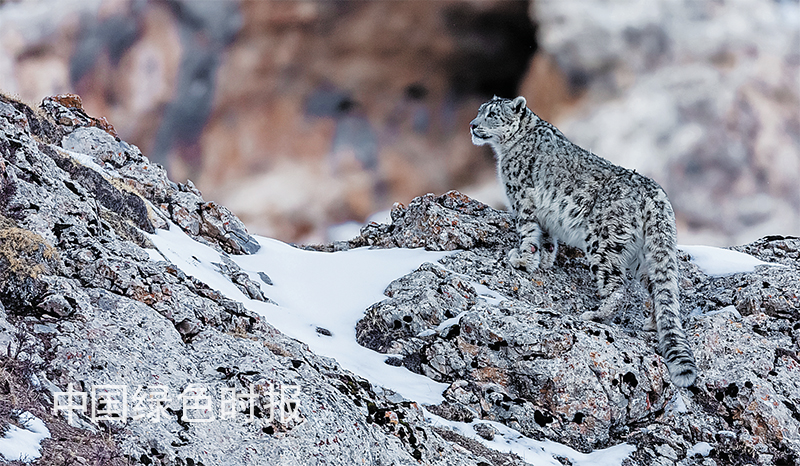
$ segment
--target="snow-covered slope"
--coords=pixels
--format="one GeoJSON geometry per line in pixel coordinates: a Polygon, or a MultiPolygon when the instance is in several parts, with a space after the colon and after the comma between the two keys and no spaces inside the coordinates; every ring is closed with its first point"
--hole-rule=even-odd
{"type": "Polygon", "coordinates": [[[42,420],[27,412],[18,413],[18,420],[23,425],[23,429],[14,425],[9,425],[5,434],[0,440],[0,455],[7,461],[18,461],[29,462],[40,457],[41,441],[46,438],[50,438],[50,433],[42,420]]]}

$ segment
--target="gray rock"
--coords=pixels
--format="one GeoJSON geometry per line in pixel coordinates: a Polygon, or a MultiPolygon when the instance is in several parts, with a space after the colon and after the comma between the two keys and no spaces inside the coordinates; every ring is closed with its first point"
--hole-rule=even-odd
{"type": "Polygon", "coordinates": [[[118,169],[124,166],[130,159],[134,158],[141,162],[142,156],[138,149],[116,138],[107,132],[97,127],[81,127],[74,130],[63,138],[60,145],[65,149],[82,154],[89,155],[97,159],[100,164],[108,163],[113,167],[118,169]]]}
{"type": "Polygon", "coordinates": [[[661,359],[654,354],[651,335],[644,345],[617,327],[580,321],[578,309],[571,301],[557,297],[558,282],[566,291],[574,286],[569,271],[556,271],[537,276],[540,298],[536,301],[549,303],[548,307],[533,306],[527,297],[536,291],[524,290],[513,282],[531,281],[511,269],[507,278],[500,272],[496,279],[512,283],[509,295],[503,298],[480,296],[476,291],[481,274],[469,277],[449,271],[449,267],[468,271],[460,256],[471,262],[476,252],[462,252],[443,260],[445,266],[434,273],[430,264],[390,285],[387,290],[388,299],[369,309],[357,328],[359,342],[374,349],[402,355],[406,367],[441,382],[457,384],[469,393],[447,398],[451,404],[463,404],[466,396],[473,400],[464,407],[480,414],[480,418],[507,422],[527,435],[537,438],[548,437],[584,450],[609,442],[612,427],[618,423],[639,422],[662,408],[672,395],[661,359]]]}
{"type": "Polygon", "coordinates": [[[483,438],[490,441],[494,439],[495,435],[498,433],[497,429],[490,424],[486,423],[479,423],[474,425],[473,424],[473,429],[483,438]]]}
{"type": "MultiPolygon", "coordinates": [[[[247,273],[243,272],[237,264],[226,255],[222,255],[223,263],[214,263],[221,273],[230,279],[230,281],[234,284],[247,296],[252,299],[268,302],[274,302],[264,296],[260,286],[257,282],[251,279],[247,273]]],[[[263,276],[267,275],[262,273],[263,276]]]]}
{"type": "Polygon", "coordinates": [[[170,182],[163,167],[149,162],[136,147],[119,140],[114,132],[97,119],[86,116],[80,105],[80,99],[76,99],[68,99],[50,98],[44,100],[42,109],[46,116],[57,122],[69,121],[68,125],[55,125],[64,130],[53,134],[66,134],[59,139],[50,138],[49,142],[69,150],[76,150],[95,159],[99,165],[113,172],[100,173],[92,168],[83,166],[50,149],[49,155],[59,162],[59,166],[77,179],[70,182],[86,187],[104,207],[132,221],[139,228],[151,233],[154,227],[166,228],[165,217],[178,225],[193,237],[204,240],[214,247],[233,254],[251,254],[259,250],[259,245],[247,232],[243,224],[227,209],[212,202],[204,201],[200,192],[189,182],[183,186],[170,182]]]}
{"type": "Polygon", "coordinates": [[[388,225],[370,223],[363,228],[360,236],[351,241],[350,247],[368,246],[417,248],[423,247],[429,250],[445,251],[459,249],[470,249],[474,247],[489,247],[512,242],[517,236],[510,227],[512,220],[508,213],[499,211],[455,191],[451,191],[441,196],[427,195],[413,199],[407,208],[397,202],[391,210],[392,223],[388,225]]]}

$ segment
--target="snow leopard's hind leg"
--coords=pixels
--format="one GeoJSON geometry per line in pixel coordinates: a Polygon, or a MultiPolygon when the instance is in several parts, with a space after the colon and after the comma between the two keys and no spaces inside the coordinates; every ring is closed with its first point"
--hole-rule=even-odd
{"type": "Polygon", "coordinates": [[[590,269],[596,280],[598,296],[603,300],[600,308],[596,311],[587,311],[580,316],[585,320],[594,320],[607,323],[620,309],[626,297],[626,273],[628,258],[632,253],[631,249],[634,245],[632,234],[621,225],[615,225],[619,222],[609,222],[590,232],[587,238],[587,252],[589,257],[590,269]]]}
{"type": "Polygon", "coordinates": [[[647,296],[644,303],[645,310],[644,321],[642,329],[646,331],[656,331],[657,329],[656,319],[653,300],[650,291],[650,284],[649,277],[644,273],[637,274],[642,285],[647,292],[647,296]]]}

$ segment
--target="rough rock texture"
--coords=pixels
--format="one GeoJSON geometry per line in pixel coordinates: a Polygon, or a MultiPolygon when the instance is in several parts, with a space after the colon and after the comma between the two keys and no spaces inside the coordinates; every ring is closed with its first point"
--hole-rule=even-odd
{"type": "MultiPolygon", "coordinates": [[[[87,116],[82,108],[80,96],[69,94],[43,99],[41,114],[36,114],[24,105],[3,99],[2,115],[7,117],[8,161],[23,171],[19,177],[12,170],[7,185],[8,196],[6,210],[13,217],[25,217],[26,222],[58,224],[59,202],[68,202],[57,195],[45,200],[42,205],[37,204],[28,196],[35,187],[30,183],[42,177],[47,180],[55,179],[59,169],[67,174],[67,180],[62,183],[70,190],[69,201],[77,200],[78,210],[89,209],[88,202],[97,216],[119,228],[127,230],[126,224],[151,234],[156,227],[165,228],[168,221],[174,222],[194,238],[233,254],[252,253],[258,250],[258,244],[248,235],[244,226],[227,208],[203,200],[201,194],[191,183],[175,184],[168,179],[164,168],[147,160],[136,147],[118,139],[109,123],[87,116]],[[47,154],[46,161],[32,159],[38,150],[47,154]],[[29,209],[37,213],[30,218],[22,214],[29,209]],[[31,172],[35,165],[42,173],[31,172]],[[77,159],[69,152],[81,154],[77,159]]],[[[63,225],[59,231],[46,235],[51,241],[67,226],[63,225]]]]}
{"type": "Polygon", "coordinates": [[[434,250],[466,249],[444,258],[439,264],[428,264],[387,286],[388,299],[372,306],[356,328],[360,344],[394,356],[389,361],[450,385],[445,394],[446,402],[430,410],[452,420],[470,421],[480,419],[500,421],[532,437],[557,440],[584,451],[628,441],[638,446],[629,464],[712,464],[690,457],[691,447],[703,441],[711,444],[713,464],[794,464],[800,457],[800,358],[800,267],[798,238],[769,237],[737,249],[785,267],[759,267],[756,272],[720,277],[707,277],[685,254],[681,254],[681,309],[701,374],[697,384],[688,390],[676,390],[669,382],[662,359],[655,352],[654,333],[643,331],[644,309],[651,307],[641,286],[632,286],[626,306],[610,325],[582,321],[578,315],[601,304],[594,294],[593,280],[580,251],[561,247],[555,267],[530,276],[509,266],[504,254],[516,241],[507,215],[452,192],[439,197],[429,195],[414,200],[407,209],[395,208],[391,225],[367,225],[352,243],[423,247],[434,250]],[[490,235],[494,241],[475,241],[490,235]]]}
{"type": "MultiPolygon", "coordinates": [[[[224,253],[247,253],[258,248],[239,220],[221,206],[205,202],[194,187],[170,182],[163,168],[146,160],[137,148],[115,138],[81,110],[77,96],[47,98],[38,112],[0,95],[0,347],[9,349],[0,366],[4,378],[10,369],[25,363],[29,369],[24,374],[44,394],[41,405],[25,405],[60,434],[44,442],[42,464],[248,465],[255,464],[438,464],[445,465],[480,464],[484,456],[455,448],[424,423],[418,406],[375,392],[368,382],[342,370],[335,361],[310,353],[305,346],[282,335],[262,319],[164,261],[154,261],[144,247],[152,246],[144,233],[168,227],[170,221],[224,253]],[[69,383],[79,392],[104,384],[125,386],[130,401],[137,387],[167,386],[169,399],[159,422],[129,420],[126,424],[104,421],[94,426],[85,415],[76,416],[74,429],[52,413],[53,393],[66,391],[69,383]],[[219,414],[221,388],[233,388],[240,394],[255,386],[254,421],[245,423],[247,410],[236,419],[194,424],[183,421],[182,390],[197,383],[213,398],[215,416],[219,414]],[[83,447],[99,432],[104,434],[113,457],[83,447]],[[299,385],[300,390],[285,407],[270,404],[279,400],[280,389],[299,385]],[[281,408],[291,415],[296,407],[297,418],[280,420],[281,408]],[[270,386],[277,392],[271,400],[270,386]]],[[[245,276],[234,262],[225,258],[216,267],[253,299],[269,300],[269,292],[245,276]]],[[[0,415],[20,408],[22,389],[6,383],[0,390],[0,415]]]]}
{"type": "Polygon", "coordinates": [[[428,250],[445,251],[478,247],[496,247],[513,241],[516,237],[512,227],[512,219],[508,213],[498,211],[455,191],[451,191],[439,197],[429,194],[416,198],[406,207],[399,203],[395,204],[391,211],[392,224],[369,223],[362,231],[360,236],[351,241],[351,246],[398,247],[414,248],[423,247],[428,250]]]}

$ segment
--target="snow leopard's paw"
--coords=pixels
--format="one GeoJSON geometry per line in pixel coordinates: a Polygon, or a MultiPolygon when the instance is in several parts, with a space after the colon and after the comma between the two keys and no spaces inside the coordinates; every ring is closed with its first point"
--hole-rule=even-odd
{"type": "Polygon", "coordinates": [[[558,243],[556,239],[547,238],[543,242],[540,254],[541,260],[540,258],[539,269],[547,269],[553,266],[555,262],[558,250],[558,243]]]}
{"type": "Polygon", "coordinates": [[[612,294],[604,299],[600,307],[597,311],[588,311],[581,314],[581,318],[584,320],[589,320],[604,323],[610,322],[623,306],[625,299],[625,290],[623,286],[612,293],[612,294]]]}
{"type": "Polygon", "coordinates": [[[527,249],[514,248],[508,252],[508,262],[514,267],[520,269],[524,269],[530,273],[534,272],[540,266],[541,257],[537,247],[533,253],[531,249],[525,248],[527,249]]]}

